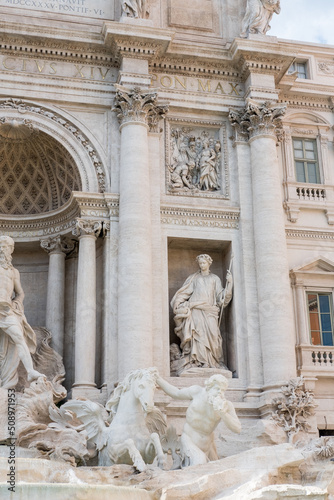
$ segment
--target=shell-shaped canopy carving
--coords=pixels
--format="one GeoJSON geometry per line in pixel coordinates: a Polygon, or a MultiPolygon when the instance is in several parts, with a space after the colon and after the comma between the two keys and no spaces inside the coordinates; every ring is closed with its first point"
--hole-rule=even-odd
{"type": "Polygon", "coordinates": [[[53,138],[45,133],[36,131],[26,138],[23,133],[17,138],[10,138],[7,134],[7,139],[3,138],[0,142],[0,214],[23,215],[43,213],[58,209],[69,200],[72,191],[80,191],[82,187],[80,176],[74,160],[67,150],[53,138]]]}

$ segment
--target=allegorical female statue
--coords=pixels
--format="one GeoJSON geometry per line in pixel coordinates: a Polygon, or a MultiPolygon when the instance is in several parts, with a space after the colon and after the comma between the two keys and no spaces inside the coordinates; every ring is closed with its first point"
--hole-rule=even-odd
{"type": "Polygon", "coordinates": [[[247,5],[246,13],[243,20],[242,25],[242,31],[240,35],[242,37],[246,37],[250,34],[261,34],[265,35],[270,28],[270,22],[272,18],[274,13],[279,14],[281,10],[280,0],[248,0],[247,5]]]}
{"type": "Polygon", "coordinates": [[[126,17],[139,18],[145,19],[148,17],[149,13],[149,0],[122,0],[122,15],[125,15],[126,17]]]}
{"type": "Polygon", "coordinates": [[[196,257],[200,270],[188,277],[184,284],[176,293],[172,299],[171,304],[175,315],[174,320],[176,325],[175,332],[181,340],[182,357],[187,359],[187,364],[203,367],[209,367],[222,368],[222,338],[219,326],[219,316],[220,310],[228,305],[232,297],[233,280],[230,271],[227,272],[226,287],[224,291],[220,278],[209,271],[213,259],[205,253],[196,257]]]}

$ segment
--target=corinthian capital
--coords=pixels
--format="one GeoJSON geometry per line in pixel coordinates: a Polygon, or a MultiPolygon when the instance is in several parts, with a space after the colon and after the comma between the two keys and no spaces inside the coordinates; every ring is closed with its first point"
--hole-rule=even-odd
{"type": "Polygon", "coordinates": [[[279,138],[282,132],[282,118],[284,115],[286,110],[286,106],[278,106],[274,103],[267,101],[262,104],[249,101],[248,104],[244,110],[238,111],[231,110],[229,116],[230,121],[236,133],[235,139],[244,141],[260,135],[270,135],[279,138]]]}
{"type": "Polygon", "coordinates": [[[262,104],[255,103],[250,101],[247,106],[243,119],[244,121],[248,122],[248,131],[250,135],[250,138],[260,135],[276,135],[278,129],[281,129],[282,125],[282,118],[284,115],[286,110],[286,106],[278,106],[274,103],[267,101],[262,104]]]}
{"type": "Polygon", "coordinates": [[[159,119],[164,117],[168,110],[168,105],[161,105],[157,103],[157,92],[152,91],[142,90],[140,88],[128,89],[119,85],[115,85],[117,90],[113,109],[117,114],[118,120],[121,125],[128,122],[134,121],[147,124],[152,130],[157,126],[159,119]]]}
{"type": "Polygon", "coordinates": [[[41,240],[40,244],[43,249],[48,253],[63,253],[67,254],[71,252],[75,247],[75,243],[69,239],[59,235],[54,237],[50,237],[46,239],[41,240]]]}
{"type": "Polygon", "coordinates": [[[82,236],[87,235],[93,236],[97,238],[100,234],[102,229],[102,223],[101,221],[91,220],[87,220],[78,218],[76,221],[76,225],[74,229],[73,230],[73,234],[78,237],[82,236]]]}

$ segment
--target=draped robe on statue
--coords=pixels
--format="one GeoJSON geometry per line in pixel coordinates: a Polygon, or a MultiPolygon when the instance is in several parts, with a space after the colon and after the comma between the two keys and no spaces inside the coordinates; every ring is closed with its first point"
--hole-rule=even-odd
{"type": "MultiPolygon", "coordinates": [[[[220,308],[223,299],[224,291],[221,281],[219,277],[211,273],[203,275],[200,271],[188,277],[181,289],[178,290],[172,299],[171,304],[175,315],[174,320],[176,325],[175,332],[181,340],[181,347],[184,356],[190,354],[190,361],[199,366],[204,365],[208,367],[216,367],[218,368],[222,366],[222,339],[218,323],[220,308]]],[[[232,298],[232,290],[226,293],[222,307],[226,307],[232,298]]]]}
{"type": "Polygon", "coordinates": [[[7,287],[0,287],[0,385],[5,388],[15,386],[18,380],[18,376],[17,371],[20,360],[17,351],[16,345],[6,332],[9,328],[14,326],[19,327],[23,334],[29,350],[33,354],[36,349],[36,336],[34,331],[28,323],[24,314],[23,308],[15,299],[9,302],[11,293],[8,294],[8,290],[14,291],[14,277],[16,272],[18,276],[18,271],[12,268],[6,270],[0,267],[0,285],[7,283],[7,287]]]}

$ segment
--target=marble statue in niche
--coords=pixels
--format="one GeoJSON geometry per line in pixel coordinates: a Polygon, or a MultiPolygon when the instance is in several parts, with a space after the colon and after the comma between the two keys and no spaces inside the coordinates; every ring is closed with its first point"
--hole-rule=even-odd
{"type": "Polygon", "coordinates": [[[29,382],[43,376],[41,373],[34,369],[31,354],[35,352],[36,348],[36,336],[34,331],[27,322],[24,313],[23,301],[24,297],[24,293],[21,285],[19,271],[12,266],[12,255],[14,248],[14,241],[9,236],[0,236],[0,383],[3,388],[14,388],[18,381],[18,368],[20,360],[27,371],[27,379],[29,382]]]}
{"type": "Polygon", "coordinates": [[[242,25],[242,31],[240,36],[246,38],[250,34],[261,34],[265,35],[270,29],[270,22],[272,18],[274,13],[279,14],[281,10],[280,0],[248,0],[247,5],[246,13],[243,20],[242,25]]]}
{"type": "Polygon", "coordinates": [[[221,419],[229,429],[236,433],[240,433],[241,429],[241,425],[231,402],[227,401],[224,395],[228,385],[227,379],[222,374],[215,374],[208,379],[205,383],[205,387],[195,385],[180,389],[173,386],[159,376],[157,378],[157,384],[163,389],[165,393],[175,399],[191,401],[186,413],[186,420],[180,440],[180,452],[182,463],[182,467],[205,464],[209,461],[219,460],[214,440],[214,431],[221,419]]]}
{"type": "MultiPolygon", "coordinates": [[[[220,331],[220,314],[232,299],[233,280],[230,269],[227,273],[225,290],[223,287],[220,278],[209,271],[212,261],[211,257],[205,253],[196,257],[200,270],[188,277],[184,284],[176,293],[171,301],[176,326],[174,331],[181,341],[180,346],[182,354],[178,357],[173,350],[172,371],[178,374],[189,367],[226,368],[222,362],[223,353],[222,346],[222,337],[220,331]]],[[[174,350],[178,347],[173,345],[174,350]]]]}
{"type": "Polygon", "coordinates": [[[122,0],[122,15],[127,17],[144,19],[148,18],[149,14],[149,0],[122,0]]]}
{"type": "Polygon", "coordinates": [[[193,129],[185,127],[181,129],[175,128],[171,130],[171,151],[170,164],[168,165],[169,173],[169,190],[172,192],[185,192],[194,194],[200,192],[214,192],[220,190],[221,154],[221,142],[204,130],[199,136],[195,137],[193,129]]]}

